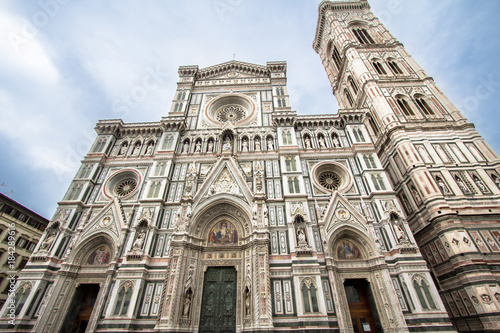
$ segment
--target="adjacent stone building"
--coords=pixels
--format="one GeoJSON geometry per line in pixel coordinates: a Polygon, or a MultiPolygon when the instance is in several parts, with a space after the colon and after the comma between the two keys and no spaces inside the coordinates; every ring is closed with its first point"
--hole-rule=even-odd
{"type": "Polygon", "coordinates": [[[500,329],[498,319],[500,303],[497,268],[500,250],[499,199],[500,190],[499,159],[483,139],[372,13],[366,1],[322,1],[313,47],[320,56],[341,108],[335,115],[304,116],[294,111],[289,101],[285,61],[260,65],[232,61],[206,68],[180,66],[179,81],[169,113],[158,122],[125,124],[120,120],[102,120],[96,124],[97,139],[83,161],[42,240],[17,283],[28,296],[17,310],[16,327],[3,322],[1,328],[38,332],[81,331],[202,332],[271,332],[275,331],[342,332],[410,332],[494,331],[500,329]]]}
{"type": "Polygon", "coordinates": [[[18,277],[21,270],[24,268],[28,261],[49,222],[47,219],[39,215],[0,192],[0,307],[2,307],[10,291],[11,281],[9,278],[13,276],[18,277]]]}

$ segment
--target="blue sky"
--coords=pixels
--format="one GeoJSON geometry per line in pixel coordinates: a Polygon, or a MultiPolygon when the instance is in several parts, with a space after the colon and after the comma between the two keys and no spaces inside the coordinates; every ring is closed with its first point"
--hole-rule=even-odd
{"type": "MultiPolygon", "coordinates": [[[[264,65],[268,61],[283,60],[288,62],[288,82],[291,105],[300,114],[320,114],[336,112],[337,104],[319,58],[312,48],[316,25],[318,0],[228,0],[142,1],[54,0],[24,1],[5,0],[0,3],[0,182],[0,191],[44,216],[50,218],[70,183],[95,136],[93,129],[98,120],[122,118],[126,122],[156,121],[167,114],[176,87],[178,66],[198,65],[202,68],[233,59],[235,53],[237,60],[264,65]],[[140,86],[150,71],[158,72],[158,82],[142,99],[128,108],[120,107],[121,98],[140,86]]],[[[500,116],[496,109],[500,102],[500,68],[496,55],[500,50],[500,0],[370,0],[372,9],[446,94],[476,127],[496,152],[500,151],[500,116]]]]}

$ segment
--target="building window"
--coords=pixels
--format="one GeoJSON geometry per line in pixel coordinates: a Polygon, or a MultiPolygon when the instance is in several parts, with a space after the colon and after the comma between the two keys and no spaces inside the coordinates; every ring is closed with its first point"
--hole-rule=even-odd
{"type": "Polygon", "coordinates": [[[379,75],[387,75],[387,73],[380,61],[376,60],[373,60],[372,63],[373,66],[376,70],[379,75]]]}
{"type": "Polygon", "coordinates": [[[375,42],[374,41],[365,28],[355,28],[352,30],[358,41],[362,44],[375,44],[375,42]]]}
{"type": "Polygon", "coordinates": [[[302,289],[301,287],[303,301],[304,305],[304,312],[306,313],[310,313],[319,312],[316,289],[315,285],[308,279],[307,281],[302,284],[302,289]]]}
{"type": "Polygon", "coordinates": [[[73,184],[70,190],[68,195],[67,200],[77,200],[83,187],[83,185],[81,184],[73,184]]]}
{"type": "Polygon", "coordinates": [[[284,145],[291,145],[292,143],[292,138],[290,130],[283,130],[282,133],[282,140],[284,145]]]}
{"type": "Polygon", "coordinates": [[[373,183],[376,190],[386,190],[386,187],[382,176],[380,174],[378,175],[371,175],[371,178],[373,183]]]}
{"type": "Polygon", "coordinates": [[[437,308],[433,299],[431,295],[429,284],[421,277],[420,276],[416,276],[413,282],[413,285],[416,292],[419,300],[423,309],[426,310],[433,309],[437,309],[437,308]]]}
{"type": "Polygon", "coordinates": [[[285,108],[286,106],[286,100],[283,98],[278,98],[278,107],[283,108],[281,107],[285,108]]]}
{"type": "Polygon", "coordinates": [[[107,141],[107,139],[105,138],[100,138],[97,142],[93,150],[93,152],[101,152],[105,145],[107,141]]]}
{"type": "Polygon", "coordinates": [[[150,187],[149,190],[148,194],[148,198],[157,198],[159,194],[161,187],[161,182],[152,182],[150,187]]]}
{"type": "Polygon", "coordinates": [[[364,155],[363,157],[365,164],[368,169],[375,168],[377,168],[375,161],[375,160],[372,155],[364,155]]]}
{"type": "Polygon", "coordinates": [[[286,157],[285,160],[286,170],[289,171],[295,171],[297,170],[295,157],[286,157]]]}
{"type": "Polygon", "coordinates": [[[298,177],[289,177],[288,180],[289,192],[292,193],[300,193],[300,190],[298,177]]]}
{"type": "Polygon", "coordinates": [[[401,75],[405,74],[403,72],[398,65],[396,61],[392,60],[388,60],[387,63],[391,69],[394,74],[397,75],[401,75]]]}
{"type": "Polygon", "coordinates": [[[132,287],[132,283],[128,282],[125,282],[120,288],[120,290],[117,297],[117,300],[115,308],[113,315],[118,316],[123,316],[127,314],[127,312],[130,302],[132,294],[133,289],[132,287]]]}
{"type": "Polygon", "coordinates": [[[342,61],[340,54],[336,46],[333,47],[332,55],[332,59],[334,62],[337,68],[340,69],[342,61]]]}
{"type": "Polygon", "coordinates": [[[344,88],[344,93],[347,99],[348,103],[350,107],[354,107],[354,100],[349,90],[346,88],[345,90],[344,88]]]}
{"type": "Polygon", "coordinates": [[[164,175],[166,168],[166,164],[165,162],[161,162],[157,164],[155,171],[155,176],[160,176],[164,175]]]}
{"type": "MultiPolygon", "coordinates": [[[[30,293],[31,289],[30,285],[25,284],[21,286],[16,290],[15,299],[15,303],[13,304],[16,304],[15,315],[17,316],[21,311],[30,293]]],[[[9,285],[7,285],[8,289],[9,285]]]]}
{"type": "Polygon", "coordinates": [[[279,96],[285,95],[284,90],[284,88],[282,87],[277,87],[276,89],[277,95],[281,95],[279,96]]]}
{"type": "Polygon", "coordinates": [[[435,114],[426,101],[423,97],[420,96],[415,98],[415,101],[420,110],[427,116],[430,116],[435,115],[435,114]]]}
{"type": "Polygon", "coordinates": [[[359,88],[357,84],[354,79],[350,76],[348,79],[349,86],[350,86],[354,94],[357,95],[359,90],[359,88]]]}
{"type": "Polygon", "coordinates": [[[397,97],[396,99],[397,103],[404,115],[409,116],[415,116],[415,114],[409,104],[405,98],[401,97],[397,97]]]}
{"type": "Polygon", "coordinates": [[[362,131],[358,128],[354,128],[353,131],[354,137],[355,135],[356,142],[365,142],[365,139],[362,131]]]}
{"type": "Polygon", "coordinates": [[[24,269],[24,268],[26,265],[28,261],[28,259],[27,258],[23,258],[19,264],[18,266],[18,270],[20,270],[24,269]]]}

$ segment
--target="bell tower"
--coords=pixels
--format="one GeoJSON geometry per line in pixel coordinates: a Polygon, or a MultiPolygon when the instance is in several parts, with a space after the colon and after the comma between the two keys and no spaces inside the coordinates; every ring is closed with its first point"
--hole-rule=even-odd
{"type": "Polygon", "coordinates": [[[496,331],[500,329],[500,288],[495,273],[500,267],[497,263],[500,255],[500,160],[498,156],[452,103],[398,41],[373,14],[366,0],[337,1],[325,0],[320,3],[317,27],[313,47],[320,57],[340,107],[339,114],[360,110],[367,115],[365,123],[379,157],[407,214],[409,224],[432,273],[443,301],[457,330],[462,332],[475,331],[496,331]]]}

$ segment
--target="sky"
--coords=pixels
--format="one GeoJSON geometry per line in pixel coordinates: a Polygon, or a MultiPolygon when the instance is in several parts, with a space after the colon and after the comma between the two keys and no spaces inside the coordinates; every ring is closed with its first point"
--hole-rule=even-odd
{"type": "MultiPolygon", "coordinates": [[[[93,129],[99,119],[122,119],[126,122],[154,122],[167,115],[176,88],[178,66],[195,65],[203,68],[234,59],[262,65],[269,61],[287,61],[288,88],[292,109],[303,115],[335,113],[338,107],[320,60],[312,47],[316,26],[319,0],[108,0],[50,0],[28,1],[2,0],[0,4],[0,191],[45,217],[51,218],[96,135],[93,129]],[[143,79],[155,73],[155,84],[144,90],[143,79]],[[136,90],[147,91],[127,104],[123,101],[136,90]]],[[[475,126],[495,151],[500,152],[500,115],[497,111],[500,100],[500,68],[497,55],[500,50],[500,0],[368,0],[373,11],[451,100],[475,126]]]]}

